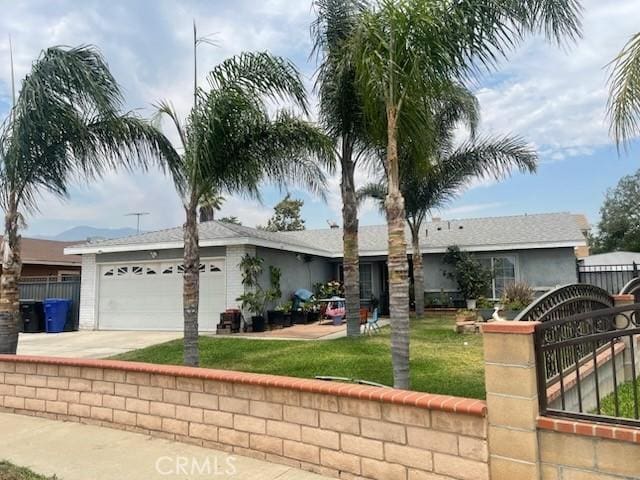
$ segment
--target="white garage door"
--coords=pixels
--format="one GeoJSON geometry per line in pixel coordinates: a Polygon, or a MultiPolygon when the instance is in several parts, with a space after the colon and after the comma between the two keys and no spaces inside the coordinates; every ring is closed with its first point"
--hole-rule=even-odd
{"type": "MultiPolygon", "coordinates": [[[[183,330],[183,265],[178,261],[164,262],[149,262],[109,264],[102,265],[99,270],[98,305],[98,328],[105,330],[183,330]]],[[[224,259],[202,259],[200,266],[200,289],[199,322],[200,329],[204,331],[214,330],[219,320],[219,315],[225,308],[225,266],[224,259]]]]}

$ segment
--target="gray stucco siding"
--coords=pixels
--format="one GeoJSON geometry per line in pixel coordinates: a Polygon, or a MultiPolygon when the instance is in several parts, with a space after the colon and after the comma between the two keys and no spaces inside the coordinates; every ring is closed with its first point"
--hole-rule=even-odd
{"type": "MultiPolygon", "coordinates": [[[[535,289],[540,290],[547,290],[559,285],[577,282],[576,265],[576,258],[573,248],[551,248],[547,249],[509,250],[474,254],[479,258],[493,256],[510,256],[515,258],[516,264],[516,280],[525,282],[535,289]]],[[[447,277],[444,273],[451,270],[449,266],[444,265],[442,261],[444,254],[424,254],[423,259],[423,269],[425,281],[425,291],[430,292],[438,292],[442,289],[446,292],[457,291],[457,285],[455,281],[447,277]]]]}
{"type": "Polygon", "coordinates": [[[330,262],[325,258],[313,256],[298,256],[296,253],[271,249],[262,247],[256,247],[256,255],[264,259],[263,268],[263,273],[260,280],[261,286],[265,289],[270,287],[269,267],[274,266],[280,268],[281,272],[281,279],[280,286],[282,293],[281,301],[285,301],[291,298],[292,294],[299,288],[304,288],[312,291],[314,283],[325,282],[332,279],[334,271],[330,262]],[[304,261],[309,258],[312,261],[304,261]]]}

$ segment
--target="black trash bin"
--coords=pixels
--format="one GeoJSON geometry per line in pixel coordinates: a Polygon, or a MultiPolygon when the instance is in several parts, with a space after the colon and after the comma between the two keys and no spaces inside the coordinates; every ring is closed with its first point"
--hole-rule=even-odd
{"type": "Polygon", "coordinates": [[[75,331],[79,331],[79,315],[74,314],[74,304],[73,300],[69,300],[69,305],[68,314],[64,329],[65,332],[75,331]]]}
{"type": "Polygon", "coordinates": [[[21,324],[24,327],[20,330],[26,333],[36,333],[44,331],[44,313],[43,302],[34,300],[20,300],[20,309],[22,320],[21,324]]]}

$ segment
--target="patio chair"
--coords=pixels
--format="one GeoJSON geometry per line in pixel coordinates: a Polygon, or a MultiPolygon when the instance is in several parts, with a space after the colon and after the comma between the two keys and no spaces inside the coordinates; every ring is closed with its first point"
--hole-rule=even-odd
{"type": "Polygon", "coordinates": [[[377,333],[380,331],[380,327],[378,323],[379,317],[378,312],[378,308],[375,308],[372,313],[371,317],[367,319],[367,322],[364,327],[364,333],[371,335],[373,333],[377,333]]]}

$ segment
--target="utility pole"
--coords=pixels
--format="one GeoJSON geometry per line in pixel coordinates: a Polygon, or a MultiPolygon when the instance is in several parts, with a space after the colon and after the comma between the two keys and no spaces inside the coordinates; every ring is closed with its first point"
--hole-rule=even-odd
{"type": "Polygon", "coordinates": [[[126,216],[136,216],[137,218],[137,233],[140,233],[140,218],[141,216],[150,215],[150,213],[148,212],[134,212],[130,213],[124,215],[126,216]]]}

